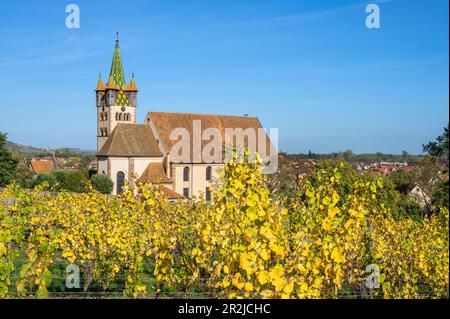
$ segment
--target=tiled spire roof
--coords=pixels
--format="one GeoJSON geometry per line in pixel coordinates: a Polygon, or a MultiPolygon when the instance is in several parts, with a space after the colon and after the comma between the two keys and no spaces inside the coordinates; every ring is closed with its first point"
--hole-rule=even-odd
{"type": "Polygon", "coordinates": [[[127,97],[122,88],[124,87],[125,81],[123,67],[121,57],[118,33],[117,34],[117,38],[115,43],[115,47],[111,66],[109,83],[112,85],[114,83],[115,88],[119,90],[119,91],[116,97],[116,104],[123,106],[128,106],[129,102],[127,97]],[[113,81],[110,81],[112,77],[113,81]]]}
{"type": "Polygon", "coordinates": [[[121,88],[125,82],[123,67],[121,57],[119,42],[119,39],[117,38],[115,43],[115,47],[113,57],[112,63],[111,65],[110,76],[113,76],[115,83],[117,87],[121,88]]]}
{"type": "Polygon", "coordinates": [[[136,85],[134,76],[134,72],[133,72],[130,84],[129,84],[127,89],[128,91],[132,91],[137,92],[138,90],[136,85]]]}
{"type": "Polygon", "coordinates": [[[118,90],[118,89],[115,83],[114,77],[111,75],[110,75],[109,79],[106,85],[106,89],[113,89],[118,90]]]}
{"type": "Polygon", "coordinates": [[[105,91],[105,86],[102,80],[100,75],[99,74],[98,82],[97,86],[96,91],[105,91]]]}

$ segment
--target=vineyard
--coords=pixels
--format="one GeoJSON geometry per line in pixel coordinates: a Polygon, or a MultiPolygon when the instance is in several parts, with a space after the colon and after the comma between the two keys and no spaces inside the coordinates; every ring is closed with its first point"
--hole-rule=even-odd
{"type": "Polygon", "coordinates": [[[92,189],[88,193],[46,192],[44,184],[31,190],[26,190],[13,183],[0,193],[0,298],[89,298],[112,297],[137,298],[421,298],[448,298],[449,282],[449,213],[447,208],[436,208],[436,212],[420,219],[397,215],[390,205],[384,179],[360,175],[351,181],[351,188],[344,184],[343,165],[317,171],[313,180],[305,178],[301,189],[292,199],[271,199],[258,161],[249,164],[235,157],[223,170],[223,183],[213,191],[213,202],[196,200],[171,203],[156,186],[140,185],[138,197],[130,186],[120,196],[106,196],[92,189]]]}

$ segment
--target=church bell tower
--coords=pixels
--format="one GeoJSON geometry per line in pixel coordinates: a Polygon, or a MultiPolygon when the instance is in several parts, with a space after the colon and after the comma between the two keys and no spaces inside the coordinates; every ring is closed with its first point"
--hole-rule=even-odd
{"type": "Polygon", "coordinates": [[[126,83],[123,68],[120,50],[120,42],[117,34],[111,67],[108,81],[105,86],[100,75],[99,76],[96,90],[97,125],[97,151],[98,153],[118,123],[136,123],[137,89],[133,72],[130,83],[126,83]]]}

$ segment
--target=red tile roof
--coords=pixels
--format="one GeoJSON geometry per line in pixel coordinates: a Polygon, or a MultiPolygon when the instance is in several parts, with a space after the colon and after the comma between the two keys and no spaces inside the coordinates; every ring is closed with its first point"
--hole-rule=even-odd
{"type": "Polygon", "coordinates": [[[162,186],[160,188],[160,191],[166,195],[169,199],[176,199],[181,198],[184,196],[166,187],[162,186]]]}
{"type": "Polygon", "coordinates": [[[133,124],[119,123],[115,128],[97,155],[102,156],[113,156],[136,157],[161,157],[162,154],[151,130],[150,126],[141,124],[133,124]]]}
{"type": "Polygon", "coordinates": [[[157,184],[164,183],[173,183],[173,180],[167,177],[162,163],[161,162],[158,162],[154,163],[150,163],[144,171],[137,181],[137,182],[146,183],[153,183],[157,184]]]}
{"type": "Polygon", "coordinates": [[[49,173],[55,168],[52,160],[42,160],[35,159],[31,160],[31,167],[34,173],[37,174],[47,174],[49,173]]]}
{"type": "MultiPolygon", "coordinates": [[[[166,152],[170,152],[171,148],[179,141],[170,139],[171,132],[176,128],[185,128],[189,133],[190,137],[190,148],[192,151],[194,142],[193,133],[193,121],[197,120],[201,120],[201,135],[207,128],[212,128],[216,129],[220,132],[222,139],[222,150],[224,151],[235,142],[232,140],[233,136],[229,136],[225,134],[225,129],[240,129],[245,130],[249,128],[255,130],[256,135],[256,150],[251,150],[261,152],[261,148],[258,142],[259,128],[262,128],[260,121],[257,117],[243,116],[216,115],[212,114],[197,114],[169,112],[149,112],[146,118],[148,123],[149,119],[154,125],[159,138],[166,152]]],[[[265,132],[263,139],[266,139],[265,153],[269,154],[271,143],[265,132]]],[[[201,148],[203,149],[210,141],[201,139],[201,148]]],[[[190,151],[191,161],[194,162],[193,155],[194,152],[190,151]]],[[[244,139],[245,147],[249,147],[247,139],[244,139]]]]}

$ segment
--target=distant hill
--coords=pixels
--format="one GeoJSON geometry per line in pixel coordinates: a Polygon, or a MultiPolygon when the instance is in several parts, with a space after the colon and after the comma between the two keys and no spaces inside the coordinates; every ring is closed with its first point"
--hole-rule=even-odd
{"type": "Polygon", "coordinates": [[[41,157],[50,155],[50,153],[46,150],[42,148],[38,148],[30,146],[27,146],[16,143],[10,141],[6,141],[6,146],[11,149],[12,152],[16,155],[20,155],[26,157],[41,157]]]}
{"type": "Polygon", "coordinates": [[[31,146],[27,146],[9,141],[7,141],[6,146],[11,149],[14,154],[19,155],[25,157],[39,157],[52,156],[52,152],[54,151],[56,156],[61,157],[70,157],[90,155],[94,155],[96,151],[86,150],[82,150],[75,148],[62,148],[51,150],[31,146]]]}
{"type": "Polygon", "coordinates": [[[377,152],[378,153],[356,154],[349,150],[342,152],[337,152],[326,154],[309,153],[289,154],[282,154],[292,159],[307,160],[343,160],[351,163],[360,162],[366,162],[370,163],[381,162],[406,162],[412,164],[420,162],[426,155],[421,155],[409,154],[405,152],[402,154],[388,154],[377,152]]]}

